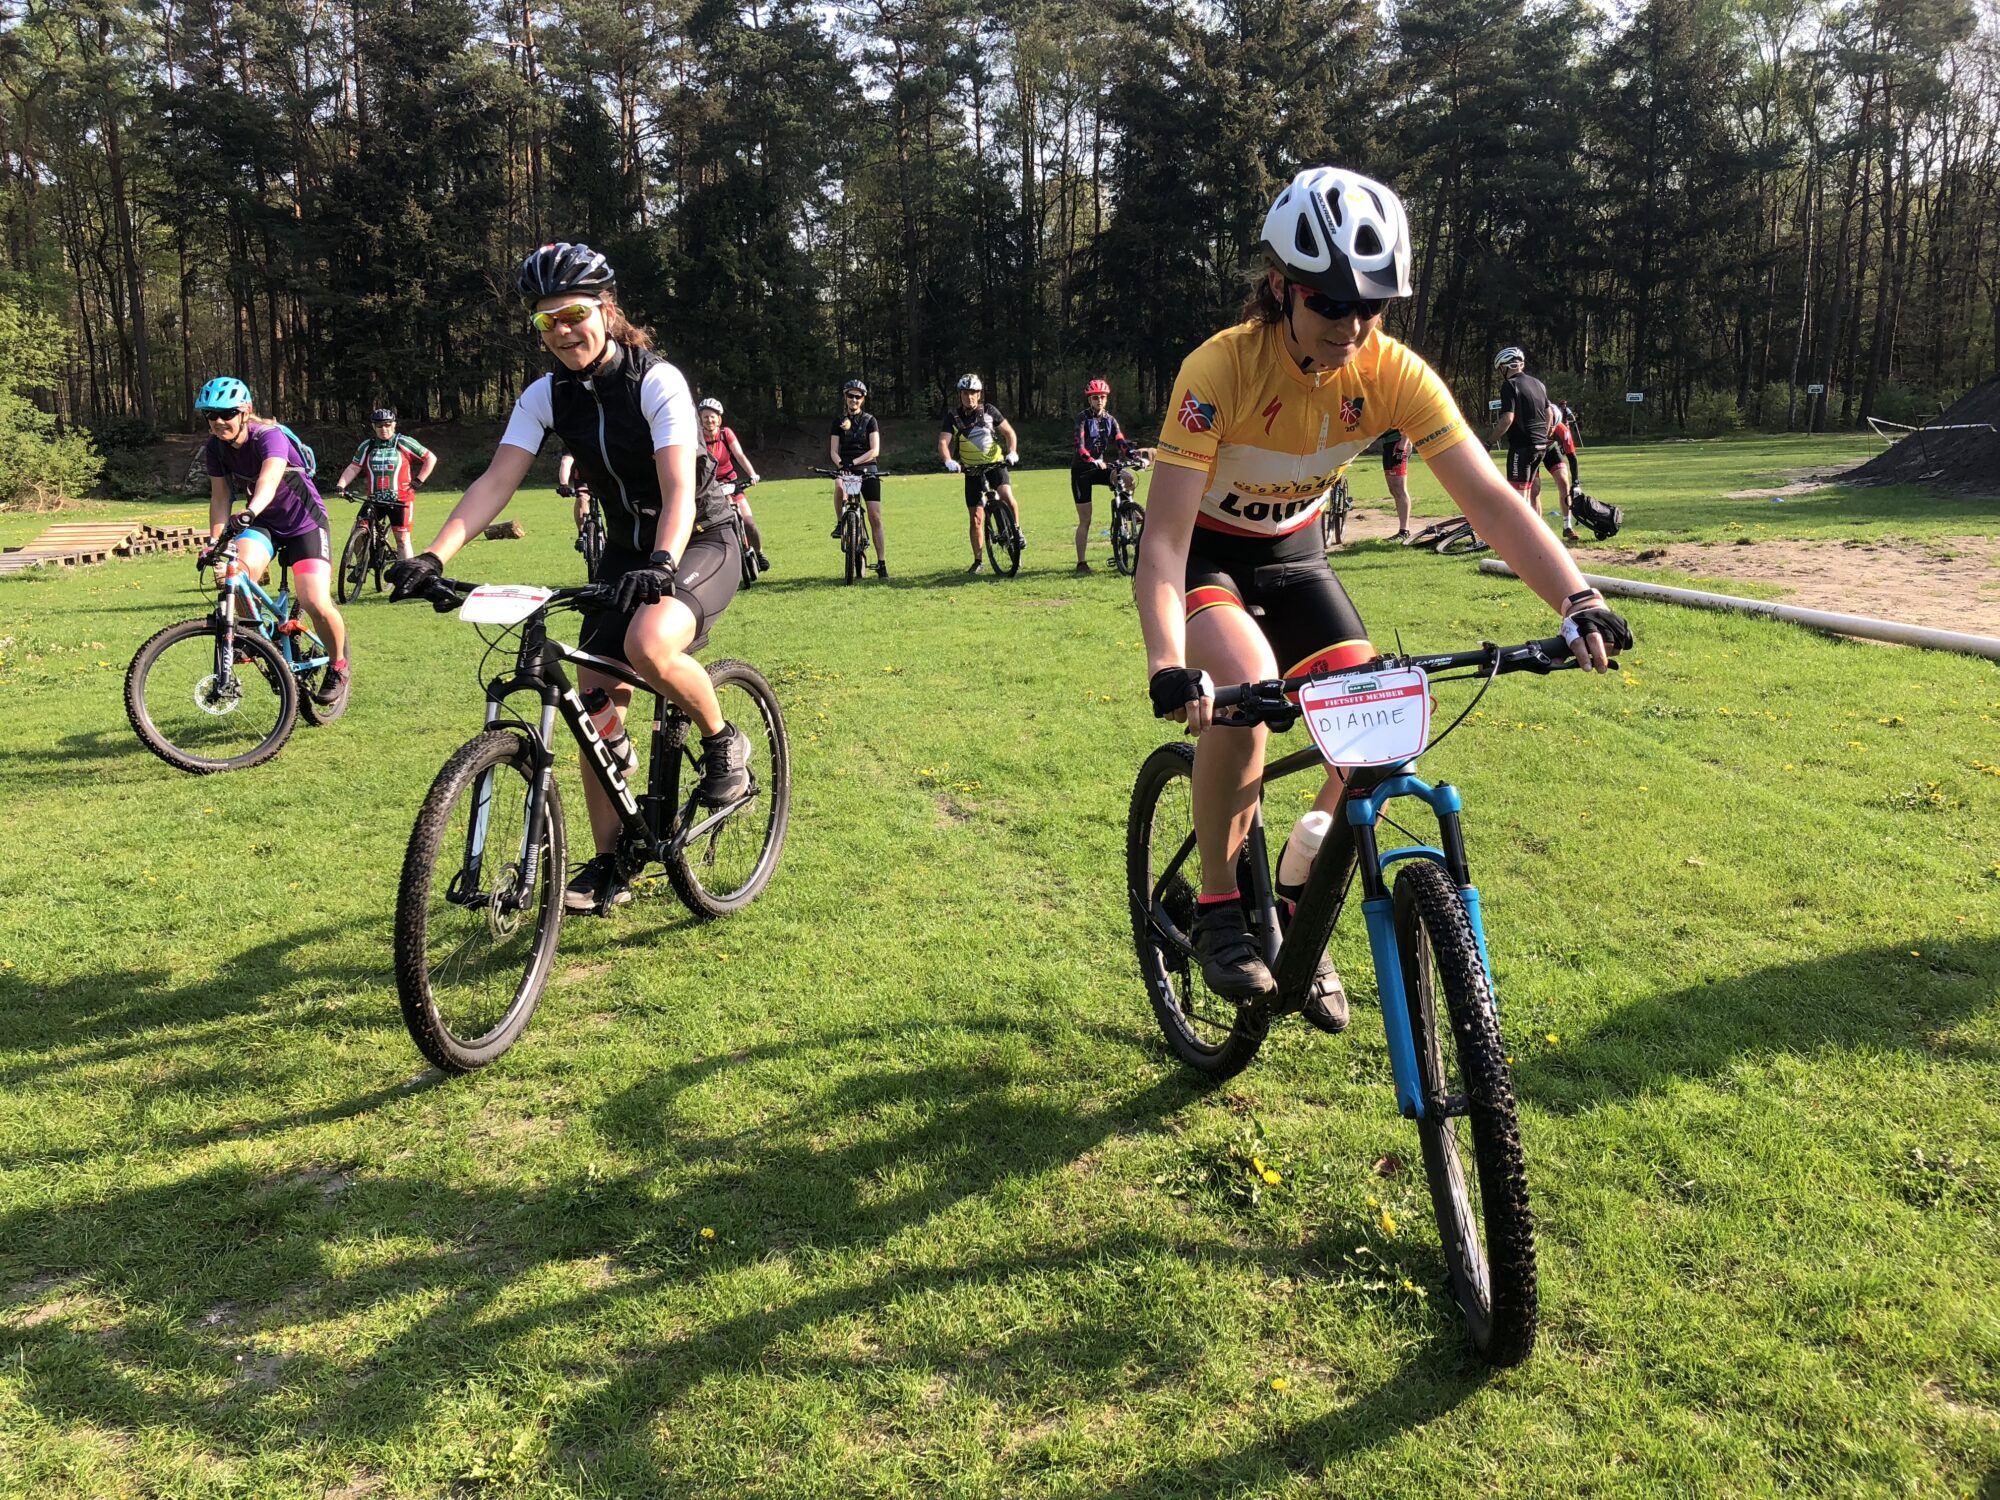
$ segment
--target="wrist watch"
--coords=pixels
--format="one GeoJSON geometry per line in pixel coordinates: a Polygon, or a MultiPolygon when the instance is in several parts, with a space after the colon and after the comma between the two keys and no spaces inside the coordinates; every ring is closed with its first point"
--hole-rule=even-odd
{"type": "Polygon", "coordinates": [[[651,553],[649,559],[650,565],[656,568],[662,568],[672,571],[676,566],[675,560],[671,552],[661,549],[651,553]]]}

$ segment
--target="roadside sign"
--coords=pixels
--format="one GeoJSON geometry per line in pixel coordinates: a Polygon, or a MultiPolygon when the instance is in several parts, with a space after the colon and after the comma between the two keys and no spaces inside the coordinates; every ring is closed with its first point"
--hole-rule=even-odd
{"type": "Polygon", "coordinates": [[[1805,388],[1808,395],[1820,395],[1824,393],[1826,386],[1822,383],[1812,383],[1805,388]]]}
{"type": "Polygon", "coordinates": [[[1497,398],[1488,401],[1488,411],[1499,411],[1502,406],[1502,401],[1497,398]]]}
{"type": "Polygon", "coordinates": [[[1625,401],[1630,404],[1640,404],[1644,402],[1645,398],[1644,392],[1640,391],[1628,391],[1625,395],[1625,401]]]}

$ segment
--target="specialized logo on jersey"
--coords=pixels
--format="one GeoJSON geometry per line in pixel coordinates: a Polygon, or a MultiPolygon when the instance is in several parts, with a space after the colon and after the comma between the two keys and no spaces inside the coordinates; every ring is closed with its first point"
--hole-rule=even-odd
{"type": "Polygon", "coordinates": [[[1214,405],[1202,402],[1191,390],[1186,396],[1177,413],[1177,421],[1189,431],[1197,434],[1206,433],[1212,429],[1217,409],[1214,405]]]}
{"type": "Polygon", "coordinates": [[[1361,420],[1365,400],[1364,396],[1342,398],[1339,408],[1339,417],[1345,427],[1352,431],[1361,420]]]}
{"type": "Polygon", "coordinates": [[[1268,435],[1271,431],[1277,417],[1282,410],[1284,402],[1279,399],[1275,399],[1266,406],[1261,413],[1266,419],[1264,426],[1264,432],[1268,435]]]}

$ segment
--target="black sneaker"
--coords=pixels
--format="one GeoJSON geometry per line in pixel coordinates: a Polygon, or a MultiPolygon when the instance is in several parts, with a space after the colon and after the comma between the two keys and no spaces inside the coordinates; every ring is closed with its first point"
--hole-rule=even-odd
{"type": "Polygon", "coordinates": [[[1087,561],[1079,560],[1072,571],[1079,575],[1094,573],[1094,569],[1087,561]]]}
{"type": "Polygon", "coordinates": [[[874,565],[875,573],[878,578],[885,579],[890,575],[885,561],[878,560],[874,565]]]}
{"type": "Polygon", "coordinates": [[[311,694],[313,701],[321,705],[333,705],[348,691],[351,680],[351,670],[342,670],[329,665],[311,694]]]}
{"type": "Polygon", "coordinates": [[[746,736],[733,725],[725,724],[723,731],[714,738],[703,736],[702,775],[697,794],[703,805],[710,807],[725,806],[743,797],[750,790],[751,778],[749,770],[750,744],[746,736]]]}
{"type": "Polygon", "coordinates": [[[830,539],[838,540],[842,538],[845,530],[845,525],[844,521],[837,522],[835,527],[829,534],[830,539]]]}
{"type": "Polygon", "coordinates": [[[759,574],[768,573],[771,567],[770,560],[761,548],[755,550],[753,555],[759,574]]]}
{"type": "Polygon", "coordinates": [[[1301,1012],[1308,1023],[1328,1034],[1339,1034],[1349,1024],[1349,1008],[1344,986],[1329,955],[1323,953],[1316,969],[1313,988],[1301,1012]]]}
{"type": "Polygon", "coordinates": [[[984,564],[982,558],[975,558],[966,571],[968,575],[975,575],[981,572],[984,564]]]}
{"type": "Polygon", "coordinates": [[[603,913],[616,906],[627,904],[632,900],[631,891],[616,877],[614,856],[600,853],[581,866],[564,891],[564,908],[569,913],[603,913]]]}
{"type": "Polygon", "coordinates": [[[1203,981],[1211,991],[1228,999],[1243,1001],[1266,998],[1275,992],[1275,980],[1252,946],[1242,906],[1235,900],[1201,904],[1198,908],[1191,935],[1201,965],[1203,981]]]}

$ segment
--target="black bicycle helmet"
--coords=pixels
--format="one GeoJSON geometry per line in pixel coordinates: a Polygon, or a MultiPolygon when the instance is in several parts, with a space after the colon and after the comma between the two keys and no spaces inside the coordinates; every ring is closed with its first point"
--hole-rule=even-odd
{"type": "Polygon", "coordinates": [[[606,258],[585,244],[558,241],[541,246],[522,262],[517,280],[517,290],[524,301],[532,304],[546,297],[576,293],[597,294],[611,290],[615,285],[615,273],[606,258]]]}
{"type": "Polygon", "coordinates": [[[369,420],[371,424],[382,424],[395,423],[398,419],[394,408],[385,406],[374,409],[370,414],[369,420]]]}
{"type": "Polygon", "coordinates": [[[842,388],[843,393],[852,392],[857,392],[865,398],[868,393],[868,388],[864,382],[858,378],[852,378],[845,382],[842,388]]]}

